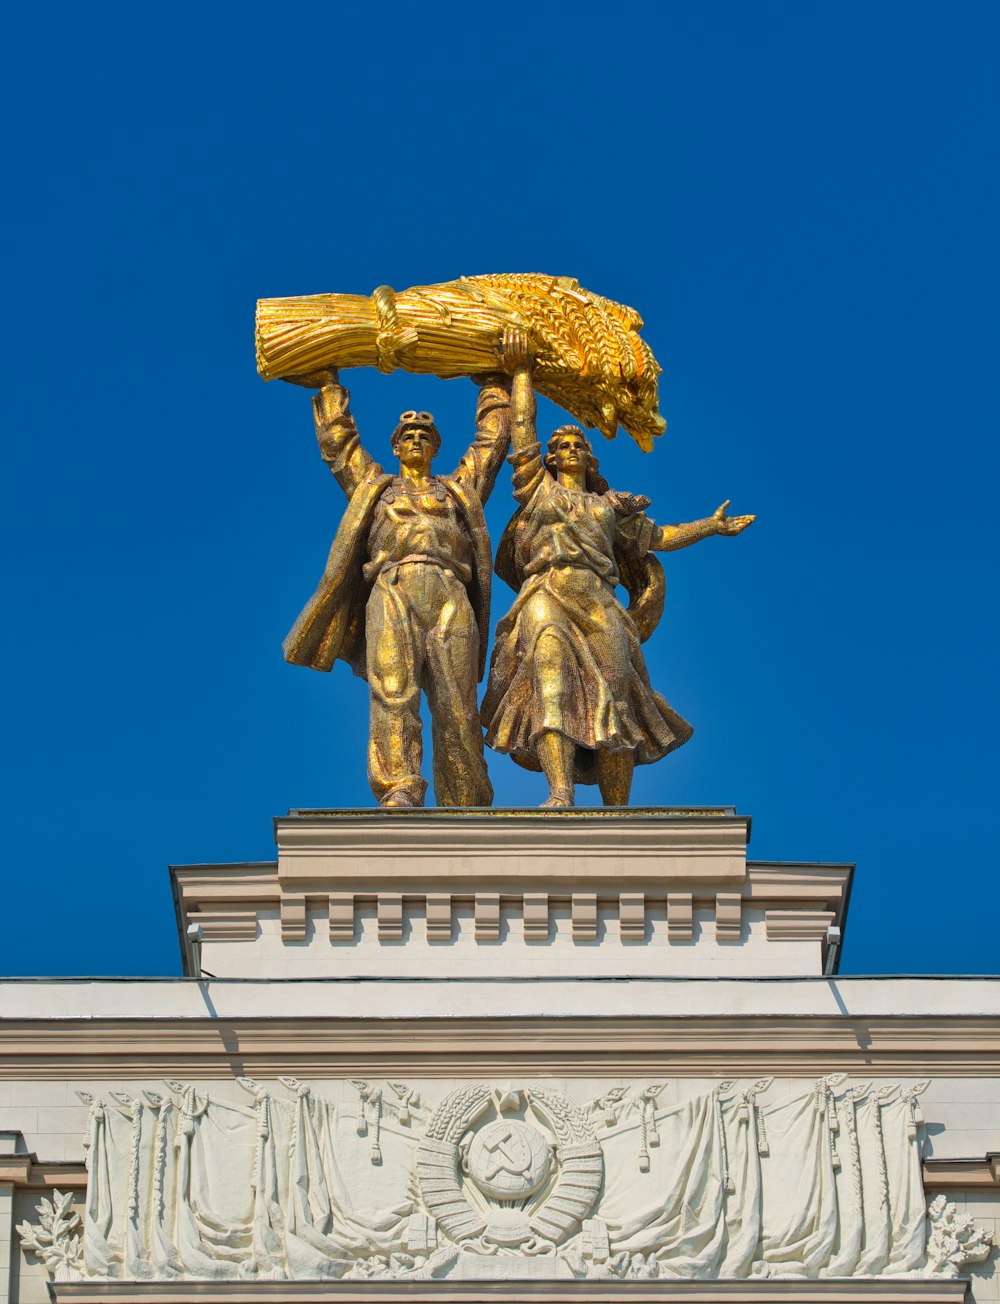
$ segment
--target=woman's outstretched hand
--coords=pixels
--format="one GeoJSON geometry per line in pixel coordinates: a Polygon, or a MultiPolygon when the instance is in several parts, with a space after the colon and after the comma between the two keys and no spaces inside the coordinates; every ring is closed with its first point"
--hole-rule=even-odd
{"type": "Polygon", "coordinates": [[[730,504],[730,500],[727,500],[714,511],[712,519],[715,523],[715,532],[720,535],[729,536],[736,536],[756,520],[755,515],[726,516],[726,510],[730,504]]]}

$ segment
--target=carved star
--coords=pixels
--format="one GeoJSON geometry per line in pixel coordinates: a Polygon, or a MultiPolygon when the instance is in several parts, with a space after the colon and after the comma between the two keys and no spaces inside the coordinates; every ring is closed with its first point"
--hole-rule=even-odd
{"type": "Polygon", "coordinates": [[[522,1107],[522,1092],[518,1090],[502,1090],[498,1088],[493,1090],[493,1098],[498,1113],[502,1116],[505,1111],[516,1112],[522,1107]]]}

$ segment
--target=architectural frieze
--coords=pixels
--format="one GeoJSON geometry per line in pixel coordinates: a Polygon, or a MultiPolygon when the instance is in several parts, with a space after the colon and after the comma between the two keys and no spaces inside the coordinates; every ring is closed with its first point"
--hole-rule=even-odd
{"type": "Polygon", "coordinates": [[[353,1079],[353,1100],[336,1101],[290,1074],[271,1084],[241,1076],[239,1100],[221,1100],[195,1085],[171,1078],[161,1091],[78,1093],[87,1105],[87,1187],[80,1208],[70,1193],[55,1192],[38,1203],[38,1221],[19,1225],[21,1240],[58,1282],[254,1281],[410,1282],[480,1280],[647,1282],[950,1278],[989,1255],[992,1237],[941,1195],[927,1205],[921,1166],[924,1082],[852,1081],[841,1071],[777,1094],[772,1079],[719,1081],[708,1091],[665,1093],[666,1083],[637,1081],[583,1100],[571,1090],[507,1080],[461,1082],[432,1105],[407,1081],[353,1079]]]}

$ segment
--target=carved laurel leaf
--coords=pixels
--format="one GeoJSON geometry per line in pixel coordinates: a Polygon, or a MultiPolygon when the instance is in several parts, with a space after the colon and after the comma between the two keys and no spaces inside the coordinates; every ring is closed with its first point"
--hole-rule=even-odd
{"type": "Polygon", "coordinates": [[[78,1278],[82,1269],[82,1244],[79,1234],[71,1234],[80,1225],[80,1215],[71,1209],[73,1193],[63,1193],[55,1190],[52,1201],[43,1198],[36,1207],[40,1218],[40,1226],[24,1222],[16,1227],[25,1249],[33,1253],[41,1260],[49,1274],[57,1280],[68,1280],[78,1278]]]}
{"type": "Polygon", "coordinates": [[[44,1244],[50,1243],[51,1238],[45,1236],[41,1229],[33,1226],[26,1221],[17,1225],[16,1229],[22,1241],[24,1248],[37,1254],[44,1244]]]}
{"type": "Polygon", "coordinates": [[[969,1264],[983,1261],[989,1257],[993,1244],[992,1234],[987,1229],[976,1224],[970,1215],[960,1213],[956,1205],[946,1200],[944,1196],[937,1196],[927,1209],[930,1225],[926,1252],[928,1269],[932,1275],[954,1277],[969,1264]]]}

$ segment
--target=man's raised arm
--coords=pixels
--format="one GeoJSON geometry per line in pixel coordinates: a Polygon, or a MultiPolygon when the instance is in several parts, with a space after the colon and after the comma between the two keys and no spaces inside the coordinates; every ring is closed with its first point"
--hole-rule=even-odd
{"type": "Polygon", "coordinates": [[[515,453],[535,444],[535,400],[531,378],[531,360],[527,337],[522,331],[509,329],[504,332],[500,349],[501,362],[506,372],[473,377],[481,386],[477,414],[477,438],[464,457],[456,474],[468,476],[475,484],[483,504],[487,501],[512,438],[515,453]]]}
{"type": "Polygon", "coordinates": [[[508,450],[510,439],[510,379],[501,373],[488,373],[474,376],[473,380],[479,387],[476,416],[476,436],[459,463],[452,478],[464,481],[476,492],[484,505],[493,489],[497,475],[508,450]]]}
{"type": "Polygon", "coordinates": [[[316,433],[322,457],[348,497],[352,496],[374,459],[361,446],[358,430],[350,409],[350,392],[339,383],[339,374],[335,367],[323,371],[288,377],[289,382],[319,391],[313,397],[313,404],[316,433]]]}

